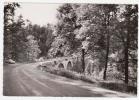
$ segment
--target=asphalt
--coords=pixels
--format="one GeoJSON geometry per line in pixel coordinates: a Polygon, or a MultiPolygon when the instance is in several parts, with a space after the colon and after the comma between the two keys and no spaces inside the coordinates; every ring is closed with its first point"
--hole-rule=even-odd
{"type": "Polygon", "coordinates": [[[51,74],[46,72],[42,72],[42,71],[37,69],[36,67],[38,63],[31,63],[29,64],[5,64],[3,68],[4,68],[3,87],[3,95],[6,96],[35,96],[54,97],[134,97],[134,95],[114,91],[105,89],[100,87],[95,86],[97,85],[87,83],[79,80],[74,80],[59,76],[51,74]]]}

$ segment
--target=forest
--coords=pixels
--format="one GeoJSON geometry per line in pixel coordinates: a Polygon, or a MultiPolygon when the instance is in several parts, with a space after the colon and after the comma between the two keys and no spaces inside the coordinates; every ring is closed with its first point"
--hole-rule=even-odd
{"type": "Polygon", "coordinates": [[[50,59],[58,57],[70,57],[76,55],[80,57],[82,52],[83,44],[85,44],[85,58],[91,58],[94,62],[94,67],[98,69],[99,75],[105,80],[111,80],[111,76],[117,79],[121,78],[127,84],[131,83],[135,86],[137,86],[137,64],[138,58],[137,60],[138,41],[137,36],[138,38],[138,5],[114,4],[72,4],[73,3],[62,4],[57,10],[57,24],[55,25],[48,23],[47,25],[41,26],[33,23],[29,20],[24,19],[22,15],[19,16],[17,20],[14,19],[15,15],[15,10],[20,8],[20,3],[8,3],[4,5],[4,61],[11,59],[17,62],[35,62],[36,60],[41,58],[46,59],[50,59]]]}

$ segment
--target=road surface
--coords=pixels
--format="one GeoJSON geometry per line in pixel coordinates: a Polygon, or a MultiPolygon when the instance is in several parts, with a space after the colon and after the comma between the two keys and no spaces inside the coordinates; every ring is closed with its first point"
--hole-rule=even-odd
{"type": "Polygon", "coordinates": [[[28,64],[14,64],[4,65],[4,78],[3,95],[6,96],[39,96],[58,97],[133,97],[135,96],[119,92],[109,90],[98,87],[92,84],[87,83],[82,81],[69,79],[67,78],[55,75],[45,72],[43,72],[39,70],[36,68],[37,64],[38,63],[32,63],[28,64]]]}

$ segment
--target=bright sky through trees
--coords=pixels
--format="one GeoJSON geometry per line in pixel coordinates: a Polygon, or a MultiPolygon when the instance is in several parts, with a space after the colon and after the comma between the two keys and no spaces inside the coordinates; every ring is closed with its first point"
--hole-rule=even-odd
{"type": "Polygon", "coordinates": [[[55,24],[57,20],[56,18],[57,10],[57,8],[62,4],[50,4],[46,3],[48,4],[44,3],[20,3],[21,7],[22,8],[18,8],[16,11],[16,16],[15,18],[21,14],[25,20],[26,19],[27,19],[31,21],[33,25],[34,24],[45,25],[48,23],[50,23],[55,24]]]}

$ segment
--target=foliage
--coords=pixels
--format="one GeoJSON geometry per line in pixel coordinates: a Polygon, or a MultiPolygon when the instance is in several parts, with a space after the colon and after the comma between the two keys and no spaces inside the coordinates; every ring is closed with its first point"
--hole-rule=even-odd
{"type": "Polygon", "coordinates": [[[31,33],[35,38],[38,42],[40,50],[41,50],[41,52],[39,56],[41,57],[42,56],[47,56],[47,53],[51,47],[51,45],[53,41],[54,38],[53,33],[53,28],[54,26],[50,24],[47,24],[47,26],[42,26],[42,27],[38,25],[34,24],[36,25],[32,25],[31,33]]]}
{"type": "Polygon", "coordinates": [[[68,4],[63,4],[63,5],[59,7],[57,16],[58,20],[58,23],[56,28],[57,34],[64,38],[65,40],[66,38],[67,43],[64,44],[68,45],[71,50],[70,49],[69,53],[73,53],[77,48],[80,44],[80,42],[76,39],[75,38],[74,30],[78,28],[79,27],[76,23],[77,17],[75,12],[75,8],[73,7],[76,5],[68,4]]]}
{"type": "Polygon", "coordinates": [[[68,44],[67,43],[66,39],[64,39],[61,37],[56,37],[54,41],[51,46],[51,48],[49,52],[49,56],[52,57],[58,57],[67,56],[69,52],[68,52],[70,49],[68,44]]]}
{"type": "Polygon", "coordinates": [[[27,45],[26,54],[27,52],[26,56],[27,54],[27,59],[30,61],[35,61],[35,60],[38,56],[40,52],[41,52],[39,48],[38,43],[35,39],[34,41],[34,36],[30,35],[27,37],[26,47],[27,45]]]}
{"type": "Polygon", "coordinates": [[[16,21],[14,18],[16,7],[17,9],[20,5],[17,3],[6,3],[4,7],[4,46],[4,58],[7,59],[12,59],[16,61],[28,61],[28,52],[34,51],[34,55],[32,52],[31,54],[33,58],[29,58],[32,59],[32,60],[38,57],[45,56],[47,56],[47,53],[51,46],[51,44],[53,40],[53,29],[52,31],[53,26],[49,24],[46,25],[48,26],[42,26],[42,27],[38,25],[32,25],[30,21],[28,20],[24,20],[21,14],[16,21]],[[31,35],[33,36],[32,40],[30,39],[26,39],[31,35]],[[35,49],[37,50],[34,50],[35,49]]]}
{"type": "Polygon", "coordinates": [[[4,46],[5,44],[4,49],[4,56],[5,58],[4,59],[8,58],[8,59],[12,58],[12,54],[13,52],[12,47],[13,49],[12,44],[13,46],[13,41],[12,40],[13,34],[11,34],[12,30],[12,26],[14,18],[16,7],[17,9],[20,5],[17,3],[8,3],[4,5],[4,46]]]}
{"type": "MultiPolygon", "coordinates": [[[[137,82],[137,52],[138,46],[137,48],[138,16],[138,5],[126,5],[104,4],[64,4],[60,6],[57,10],[57,19],[58,21],[56,25],[47,24],[46,26],[34,25],[28,20],[26,22],[23,18],[21,14],[15,22],[14,17],[15,14],[14,11],[19,7],[19,3],[9,3],[4,6],[4,57],[10,59],[17,61],[26,61],[30,60],[32,61],[37,58],[42,57],[51,58],[56,57],[71,56],[75,55],[81,58],[81,54],[82,48],[84,43],[86,43],[85,54],[85,59],[89,58],[94,62],[92,66],[93,66],[93,75],[101,79],[110,80],[114,79],[117,80],[124,80],[127,85],[132,81],[137,82]]],[[[81,61],[77,62],[74,62],[76,67],[75,66],[73,71],[82,72],[82,65],[81,61]]],[[[85,63],[87,65],[87,59],[85,63]]]]}

